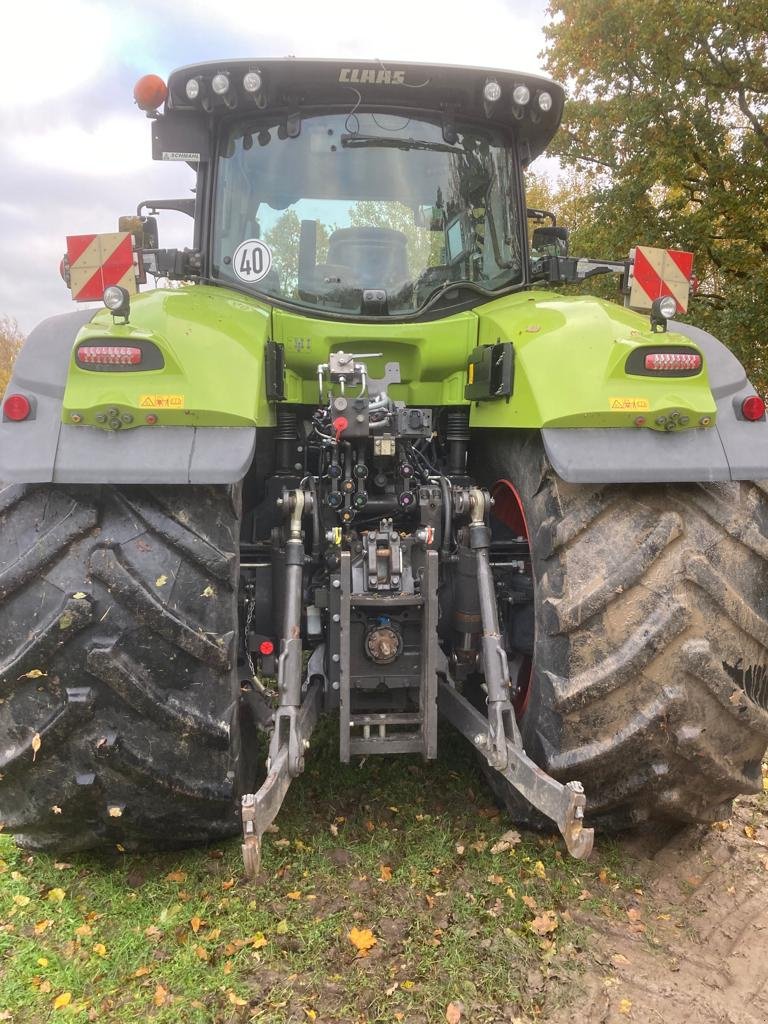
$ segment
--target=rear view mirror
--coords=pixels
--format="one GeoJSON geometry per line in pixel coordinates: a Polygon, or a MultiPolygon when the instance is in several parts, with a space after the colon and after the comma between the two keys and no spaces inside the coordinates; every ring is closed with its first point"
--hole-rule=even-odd
{"type": "Polygon", "coordinates": [[[531,247],[537,257],[548,256],[567,257],[568,251],[569,229],[566,227],[548,226],[535,229],[532,234],[531,247]]]}
{"type": "Polygon", "coordinates": [[[152,216],[144,216],[131,215],[119,217],[118,230],[122,232],[130,232],[134,236],[136,248],[140,250],[155,249],[159,248],[159,240],[157,219],[152,216]]]}

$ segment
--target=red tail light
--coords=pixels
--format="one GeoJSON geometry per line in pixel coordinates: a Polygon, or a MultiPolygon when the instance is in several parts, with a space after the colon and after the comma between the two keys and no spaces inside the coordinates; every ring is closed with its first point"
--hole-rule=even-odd
{"type": "Polygon", "coordinates": [[[271,656],[274,652],[274,643],[269,640],[263,640],[259,645],[259,651],[262,656],[271,656]]]}
{"type": "Polygon", "coordinates": [[[759,396],[755,394],[744,399],[741,406],[742,414],[746,420],[755,421],[762,419],[765,415],[766,407],[764,400],[759,396]]]}
{"type": "Polygon", "coordinates": [[[693,352],[688,353],[678,352],[654,352],[645,354],[644,366],[647,371],[688,371],[701,369],[702,364],[702,358],[700,354],[693,352]]]}
{"type": "Polygon", "coordinates": [[[19,394],[11,394],[5,400],[3,407],[3,412],[6,419],[13,421],[22,421],[27,419],[31,412],[31,404],[29,400],[26,396],[19,394]]]}
{"type": "Polygon", "coordinates": [[[133,365],[140,364],[142,360],[142,352],[140,348],[127,346],[81,346],[77,351],[77,362],[83,365],[133,365]]]}

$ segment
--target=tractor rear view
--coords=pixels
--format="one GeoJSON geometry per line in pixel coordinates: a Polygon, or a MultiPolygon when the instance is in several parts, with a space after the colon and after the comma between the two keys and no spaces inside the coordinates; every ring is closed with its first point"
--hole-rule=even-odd
{"type": "Polygon", "coordinates": [[[104,306],[53,317],[32,332],[18,359],[0,423],[0,675],[0,818],[24,847],[64,852],[106,845],[143,849],[197,843],[242,831],[246,871],[258,872],[263,835],[311,753],[311,732],[322,713],[338,716],[340,760],[378,754],[436,756],[439,729],[446,720],[474,746],[493,789],[518,822],[557,826],[571,855],[588,856],[596,829],[618,829],[649,820],[711,821],[725,816],[734,795],[759,791],[768,730],[768,485],[768,428],[764,407],[734,356],[710,335],[671,318],[686,307],[691,259],[681,253],[640,250],[620,263],[569,258],[566,233],[546,212],[526,209],[522,172],[558,130],[564,100],[560,86],[537,76],[441,66],[268,59],[201,64],[138,82],[135,99],[151,118],[154,158],[189,162],[196,172],[195,199],[145,200],[115,235],[71,236],[63,269],[76,299],[103,297],[104,306]],[[551,287],[605,271],[621,273],[622,290],[651,315],[551,287]],[[169,207],[194,217],[194,245],[184,251],[159,248],[155,213],[169,207]],[[138,293],[147,273],[180,284],[138,293]]]}

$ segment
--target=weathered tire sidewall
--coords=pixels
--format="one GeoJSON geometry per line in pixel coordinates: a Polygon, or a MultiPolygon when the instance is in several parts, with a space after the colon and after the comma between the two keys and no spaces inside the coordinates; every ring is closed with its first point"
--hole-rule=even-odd
{"type": "MultiPolygon", "coordinates": [[[[470,472],[483,487],[508,479],[520,495],[530,535],[536,622],[534,666],[529,701],[519,726],[526,750],[541,766],[563,781],[578,779],[586,785],[588,818],[606,830],[621,829],[645,820],[710,821],[727,816],[734,795],[761,791],[760,763],[768,737],[768,590],[765,586],[768,551],[768,488],[763,484],[640,485],[629,487],[569,485],[555,475],[546,457],[539,433],[490,431],[472,446],[470,472]]],[[[539,826],[545,821],[489,770],[490,785],[519,821],[539,826]]]]}

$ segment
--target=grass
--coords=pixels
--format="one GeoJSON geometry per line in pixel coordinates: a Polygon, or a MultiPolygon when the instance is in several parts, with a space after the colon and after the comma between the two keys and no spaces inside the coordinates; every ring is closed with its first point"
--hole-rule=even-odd
{"type": "Polygon", "coordinates": [[[115,853],[69,857],[65,862],[19,850],[8,836],[0,840],[0,1019],[29,1024],[52,1020],[210,1024],[256,1020],[268,1024],[292,1021],[394,1022],[417,1024],[444,1020],[447,1004],[458,1000],[473,1022],[534,1018],[542,1013],[530,978],[557,970],[580,943],[580,932],[566,908],[577,904],[614,914],[618,890],[634,884],[621,874],[618,850],[604,839],[588,864],[570,860],[556,837],[525,834],[513,849],[493,855],[490,848],[510,826],[490,801],[470,754],[454,740],[433,766],[405,758],[370,760],[349,767],[336,764],[336,739],[329,725],[320,731],[305,775],[294,783],[278,821],[279,831],[266,837],[262,884],[247,884],[241,871],[239,840],[181,853],[140,856],[115,853]],[[377,940],[362,956],[348,937],[353,928],[377,940]]]}

